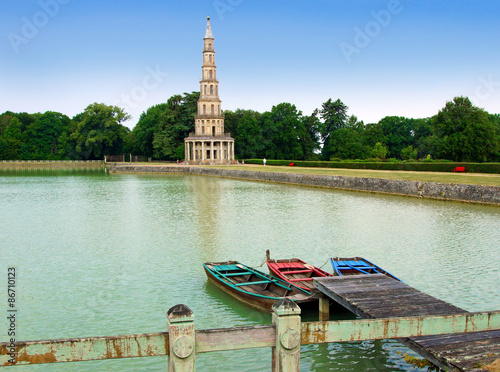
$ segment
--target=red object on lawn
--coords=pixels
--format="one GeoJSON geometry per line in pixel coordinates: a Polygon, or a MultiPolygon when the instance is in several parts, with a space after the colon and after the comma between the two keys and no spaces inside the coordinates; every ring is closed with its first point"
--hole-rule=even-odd
{"type": "Polygon", "coordinates": [[[454,172],[463,172],[461,173],[465,172],[465,167],[455,167],[453,171],[454,172]]]}

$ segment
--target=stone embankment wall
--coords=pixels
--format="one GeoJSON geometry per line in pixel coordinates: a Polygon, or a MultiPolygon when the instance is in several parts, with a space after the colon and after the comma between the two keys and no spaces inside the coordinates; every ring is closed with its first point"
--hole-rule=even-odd
{"type": "Polygon", "coordinates": [[[398,195],[445,200],[451,200],[483,204],[500,205],[500,187],[463,184],[448,184],[428,182],[410,181],[369,178],[304,174],[269,172],[245,170],[236,170],[220,168],[181,166],[145,166],[123,165],[109,165],[110,172],[141,173],[175,173],[212,176],[261,181],[274,182],[357,191],[398,195]]]}
{"type": "Polygon", "coordinates": [[[104,167],[104,162],[101,160],[91,160],[87,161],[73,160],[12,160],[14,161],[6,160],[0,160],[0,168],[66,168],[70,169],[75,168],[100,168],[104,167]]]}

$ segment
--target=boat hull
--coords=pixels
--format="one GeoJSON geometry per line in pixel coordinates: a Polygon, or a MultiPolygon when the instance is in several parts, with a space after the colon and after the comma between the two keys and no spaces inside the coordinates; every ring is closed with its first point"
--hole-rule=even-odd
{"type": "MultiPolygon", "coordinates": [[[[243,290],[239,288],[253,288],[262,284],[257,284],[253,285],[252,282],[243,282],[243,281],[236,284],[225,280],[221,280],[211,268],[212,267],[219,264],[230,265],[241,264],[235,261],[228,261],[230,262],[216,263],[205,263],[203,266],[208,279],[212,283],[220,289],[246,305],[260,311],[270,313],[273,311],[272,306],[279,300],[285,297],[289,298],[293,301],[298,304],[308,303],[314,301],[309,295],[308,293],[295,286],[291,291],[293,295],[288,295],[280,296],[275,293],[268,292],[269,296],[265,296],[265,291],[259,288],[259,291],[263,294],[252,293],[247,290],[243,290]]],[[[256,273],[269,277],[268,275],[255,270],[256,273]]],[[[255,269],[251,269],[253,273],[255,269]]],[[[256,281],[260,283],[262,281],[256,281]]],[[[243,266],[247,268],[244,264],[243,266]]]]}
{"type": "Polygon", "coordinates": [[[313,279],[315,277],[322,277],[333,276],[333,275],[321,269],[311,265],[297,258],[293,258],[291,259],[268,259],[266,261],[270,274],[276,277],[280,278],[305,290],[309,292],[314,288],[313,279]]]}
{"type": "Polygon", "coordinates": [[[329,259],[334,271],[334,275],[339,276],[353,275],[374,274],[383,274],[397,280],[402,281],[387,271],[367,260],[361,257],[354,257],[346,258],[338,257],[334,257],[329,259]]]}

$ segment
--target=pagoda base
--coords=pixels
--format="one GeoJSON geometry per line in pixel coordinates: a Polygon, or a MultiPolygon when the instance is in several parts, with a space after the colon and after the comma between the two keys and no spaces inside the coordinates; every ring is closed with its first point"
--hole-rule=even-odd
{"type": "Polygon", "coordinates": [[[185,138],[185,163],[192,165],[213,165],[234,164],[234,139],[230,137],[220,136],[209,137],[205,136],[192,136],[185,138]]]}

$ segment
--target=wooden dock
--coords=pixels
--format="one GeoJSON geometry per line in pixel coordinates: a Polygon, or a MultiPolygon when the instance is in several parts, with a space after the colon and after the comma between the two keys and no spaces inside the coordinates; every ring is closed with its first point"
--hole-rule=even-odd
{"type": "MultiPolygon", "coordinates": [[[[315,278],[314,282],[316,287],[324,294],[362,318],[388,318],[418,316],[463,314],[469,312],[417,290],[404,283],[381,274],[374,275],[361,275],[315,278]]],[[[500,330],[491,331],[400,339],[402,343],[439,367],[451,371],[482,371],[481,366],[487,365],[500,358],[500,330]]]]}

